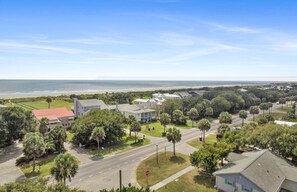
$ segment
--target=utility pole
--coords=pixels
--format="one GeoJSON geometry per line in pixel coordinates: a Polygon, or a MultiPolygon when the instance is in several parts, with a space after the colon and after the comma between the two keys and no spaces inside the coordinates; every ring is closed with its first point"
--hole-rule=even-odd
{"type": "Polygon", "coordinates": [[[122,192],[122,172],[123,171],[119,170],[119,181],[120,185],[119,190],[120,188],[120,192],[122,192]]]}
{"type": "Polygon", "coordinates": [[[156,145],[156,160],[159,167],[159,165],[158,152],[158,145],[156,145]]]}

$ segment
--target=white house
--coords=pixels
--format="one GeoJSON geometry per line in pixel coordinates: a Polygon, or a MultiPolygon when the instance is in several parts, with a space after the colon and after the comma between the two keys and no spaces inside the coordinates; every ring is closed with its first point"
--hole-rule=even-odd
{"type": "Polygon", "coordinates": [[[75,98],[74,101],[74,113],[76,117],[79,117],[84,115],[90,111],[90,110],[97,109],[108,109],[108,107],[102,100],[94,99],[83,100],[79,100],[75,98]]]}
{"type": "Polygon", "coordinates": [[[297,192],[297,168],[288,163],[285,159],[278,157],[268,150],[260,150],[262,151],[250,152],[246,152],[241,154],[231,153],[228,155],[227,159],[229,163],[222,168],[222,169],[215,172],[213,174],[216,178],[216,187],[219,191],[224,192],[232,192],[236,191],[251,192],[297,192]]]}
{"type": "Polygon", "coordinates": [[[143,106],[134,105],[126,104],[118,104],[120,105],[115,105],[109,106],[109,109],[119,111],[121,113],[127,118],[130,116],[128,115],[133,115],[136,119],[137,121],[142,122],[149,122],[157,118],[157,114],[156,110],[151,109],[143,106]]]}

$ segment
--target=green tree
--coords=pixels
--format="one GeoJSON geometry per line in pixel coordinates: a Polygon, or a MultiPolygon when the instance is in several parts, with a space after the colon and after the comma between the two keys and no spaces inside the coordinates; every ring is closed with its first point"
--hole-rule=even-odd
{"type": "Polygon", "coordinates": [[[265,113],[266,112],[264,111],[269,109],[269,105],[266,103],[262,103],[259,105],[259,109],[261,109],[263,113],[263,117],[265,113]]]}
{"type": "Polygon", "coordinates": [[[211,127],[211,125],[208,119],[203,119],[198,122],[198,127],[203,133],[203,143],[205,143],[205,132],[209,130],[211,127]]]}
{"type": "Polygon", "coordinates": [[[279,100],[279,104],[281,104],[281,108],[283,108],[283,104],[286,104],[286,99],[284,98],[280,98],[279,100]]]}
{"type": "Polygon", "coordinates": [[[224,123],[220,124],[220,125],[218,129],[218,132],[221,134],[223,134],[228,131],[230,131],[230,126],[227,124],[224,123]]]}
{"type": "Polygon", "coordinates": [[[253,115],[253,121],[255,121],[255,114],[259,114],[259,108],[256,106],[251,106],[249,110],[249,113],[253,115]]]}
{"type": "Polygon", "coordinates": [[[207,173],[211,174],[216,170],[217,162],[219,158],[216,149],[211,145],[204,145],[201,149],[191,154],[190,159],[191,164],[194,166],[203,168],[207,173]]]}
{"type": "Polygon", "coordinates": [[[132,133],[131,129],[131,126],[133,122],[137,121],[134,115],[129,115],[127,119],[127,122],[130,127],[129,132],[129,136],[131,136],[131,131],[132,133]]]}
{"type": "Polygon", "coordinates": [[[268,108],[269,112],[270,115],[271,111],[271,110],[273,106],[273,103],[269,102],[268,103],[269,110],[268,108]]]}
{"type": "Polygon", "coordinates": [[[222,125],[224,123],[227,124],[232,124],[232,115],[227,112],[224,112],[220,113],[219,117],[219,121],[222,125]]]}
{"type": "Polygon", "coordinates": [[[244,120],[247,118],[248,114],[245,110],[241,110],[239,113],[239,116],[242,120],[242,127],[244,124],[244,120]]]}
{"type": "Polygon", "coordinates": [[[194,122],[198,117],[199,113],[198,115],[198,112],[196,108],[191,108],[190,111],[188,111],[187,115],[189,116],[192,122],[192,127],[194,127],[194,122]]]}
{"type": "Polygon", "coordinates": [[[46,100],[46,101],[48,104],[48,108],[50,108],[50,103],[52,102],[52,98],[51,97],[47,97],[46,100]]]}
{"type": "Polygon", "coordinates": [[[228,100],[227,101],[224,97],[218,96],[211,100],[211,107],[213,108],[214,116],[218,116],[221,112],[228,111],[230,110],[232,106],[231,105],[228,100]]]}
{"type": "Polygon", "coordinates": [[[91,139],[96,140],[97,144],[97,149],[99,152],[100,148],[100,141],[101,143],[104,139],[105,141],[106,135],[103,127],[95,127],[92,132],[91,139]]]}
{"type": "Polygon", "coordinates": [[[176,110],[181,110],[182,108],[182,103],[180,99],[170,99],[166,100],[166,101],[162,103],[162,111],[165,113],[169,114],[172,120],[173,118],[173,112],[176,110]]]}
{"type": "Polygon", "coordinates": [[[23,151],[25,156],[29,159],[33,159],[33,170],[31,171],[35,172],[36,159],[40,157],[45,154],[46,146],[45,148],[45,143],[42,135],[40,134],[42,133],[35,132],[33,133],[27,133],[23,142],[23,147],[24,147],[23,151]]]}
{"type": "Polygon", "coordinates": [[[78,168],[79,164],[77,159],[73,156],[67,153],[65,154],[61,154],[55,158],[54,165],[51,169],[51,175],[55,177],[56,181],[61,182],[63,181],[65,185],[67,178],[71,183],[71,178],[74,177],[78,170],[78,168]]]}
{"type": "Polygon", "coordinates": [[[168,141],[173,143],[173,152],[174,156],[176,155],[175,150],[175,144],[180,141],[182,136],[179,129],[175,128],[169,128],[166,135],[168,141]]]}
{"type": "Polygon", "coordinates": [[[63,150],[64,152],[64,142],[66,142],[67,136],[66,132],[66,128],[61,126],[55,126],[54,128],[50,130],[50,133],[49,131],[47,135],[49,139],[49,140],[53,141],[54,145],[55,145],[55,149],[61,153],[63,150]]]}
{"type": "Polygon", "coordinates": [[[213,113],[213,108],[211,107],[207,107],[205,113],[206,118],[207,117],[211,117],[212,116],[214,112],[213,113]]]}
{"type": "Polygon", "coordinates": [[[47,131],[47,127],[49,123],[49,119],[45,117],[44,117],[40,119],[39,122],[39,131],[44,135],[47,131]]]}
{"type": "Polygon", "coordinates": [[[162,113],[160,117],[160,122],[162,126],[163,124],[164,130],[164,134],[166,131],[166,127],[170,122],[170,115],[166,113],[162,113]]]}
{"type": "Polygon", "coordinates": [[[234,150],[234,149],[233,145],[225,143],[226,142],[216,142],[218,143],[214,143],[214,146],[216,150],[216,154],[217,154],[219,159],[221,159],[221,164],[223,167],[223,159],[227,157],[228,154],[234,150]]]}
{"type": "Polygon", "coordinates": [[[135,144],[137,141],[137,132],[138,134],[141,130],[141,126],[139,122],[135,121],[134,121],[131,126],[131,131],[134,132],[135,136],[135,144]]]}
{"type": "Polygon", "coordinates": [[[172,118],[173,116],[172,122],[179,125],[184,125],[186,124],[186,120],[182,112],[183,111],[177,110],[176,109],[173,113],[173,114],[172,118]]]}

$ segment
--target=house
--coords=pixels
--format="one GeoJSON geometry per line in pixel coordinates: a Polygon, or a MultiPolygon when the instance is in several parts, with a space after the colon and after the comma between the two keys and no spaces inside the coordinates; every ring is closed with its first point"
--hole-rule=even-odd
{"type": "Polygon", "coordinates": [[[247,192],[297,192],[297,168],[288,163],[287,161],[275,155],[268,150],[261,150],[254,152],[246,152],[241,154],[231,153],[228,155],[227,159],[229,163],[220,170],[213,173],[216,178],[216,187],[219,191],[226,192],[242,191],[247,192]]]}
{"type": "Polygon", "coordinates": [[[180,99],[181,97],[177,95],[173,94],[166,93],[162,94],[160,93],[156,93],[152,95],[153,99],[157,99],[158,101],[163,102],[168,99],[180,99]]]}
{"type": "Polygon", "coordinates": [[[181,91],[179,92],[175,92],[174,95],[176,95],[180,97],[181,98],[185,98],[192,97],[191,93],[190,95],[189,92],[185,91],[181,91]]]}
{"type": "Polygon", "coordinates": [[[155,99],[136,99],[135,101],[134,99],[134,104],[141,106],[143,106],[149,108],[155,108],[162,105],[163,104],[159,101],[155,99]]]}
{"type": "Polygon", "coordinates": [[[277,120],[273,121],[277,124],[285,126],[290,126],[288,127],[292,126],[297,125],[297,122],[292,122],[277,120]]]}
{"type": "Polygon", "coordinates": [[[137,121],[142,122],[149,122],[157,118],[157,114],[156,110],[150,109],[146,107],[142,106],[126,104],[121,104],[117,105],[109,106],[109,109],[112,110],[116,110],[123,114],[127,119],[130,116],[128,115],[133,115],[136,119],[137,121]]]}
{"type": "Polygon", "coordinates": [[[61,107],[63,108],[56,108],[44,109],[38,110],[36,109],[32,111],[37,120],[41,120],[43,118],[47,118],[49,121],[49,123],[47,127],[49,129],[53,128],[55,126],[60,125],[67,128],[71,126],[75,117],[74,113],[73,112],[68,110],[66,107],[61,107]]]}
{"type": "Polygon", "coordinates": [[[79,117],[84,115],[90,111],[94,109],[108,109],[108,107],[102,100],[94,99],[83,100],[79,100],[75,98],[74,99],[74,113],[76,117],[79,117]]]}
{"type": "Polygon", "coordinates": [[[249,91],[247,89],[241,88],[237,90],[239,91],[237,92],[239,92],[243,93],[249,91]]]}
{"type": "Polygon", "coordinates": [[[188,93],[194,97],[203,97],[203,94],[207,91],[203,90],[195,90],[197,91],[193,90],[195,91],[188,91],[190,92],[188,93]]]}

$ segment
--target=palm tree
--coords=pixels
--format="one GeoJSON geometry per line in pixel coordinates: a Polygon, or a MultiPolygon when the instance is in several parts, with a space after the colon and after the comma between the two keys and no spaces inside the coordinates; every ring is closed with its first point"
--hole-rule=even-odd
{"type": "Polygon", "coordinates": [[[73,156],[67,153],[65,154],[61,154],[58,156],[56,158],[54,162],[54,166],[52,167],[50,171],[52,176],[54,176],[56,180],[56,181],[61,182],[63,181],[65,185],[67,177],[70,183],[71,182],[71,178],[74,177],[78,170],[78,160],[73,156]]]}
{"type": "Polygon", "coordinates": [[[261,103],[259,106],[259,107],[263,112],[263,117],[266,109],[267,111],[269,109],[269,105],[266,103],[261,103]]]}
{"type": "Polygon", "coordinates": [[[174,156],[176,156],[175,149],[175,143],[179,142],[180,141],[182,136],[179,129],[175,128],[169,128],[166,135],[168,141],[173,143],[173,152],[174,156]]]}
{"type": "Polygon", "coordinates": [[[95,127],[92,132],[91,139],[95,139],[97,143],[97,148],[99,152],[100,149],[100,141],[101,143],[104,139],[105,141],[106,135],[106,134],[103,127],[95,127]]]}
{"type": "Polygon", "coordinates": [[[241,110],[239,113],[239,116],[242,120],[242,127],[244,124],[244,119],[246,119],[248,114],[247,113],[245,110],[241,110]]]}
{"type": "Polygon", "coordinates": [[[131,131],[135,133],[135,142],[136,144],[137,134],[137,133],[141,131],[141,126],[139,122],[135,121],[131,124],[131,131]]]}
{"type": "Polygon", "coordinates": [[[46,148],[46,146],[42,135],[38,132],[32,132],[26,134],[23,144],[24,149],[23,150],[25,156],[29,158],[27,159],[33,159],[33,168],[32,172],[35,172],[36,159],[40,157],[45,154],[46,148]]]}
{"type": "Polygon", "coordinates": [[[39,122],[40,126],[39,127],[39,131],[44,135],[45,134],[47,130],[47,126],[49,123],[49,119],[45,117],[44,117],[42,118],[41,118],[39,122]]]}
{"type": "Polygon", "coordinates": [[[170,122],[170,115],[166,113],[162,113],[160,117],[160,122],[162,126],[163,124],[164,128],[164,134],[166,130],[165,131],[166,127],[166,124],[167,126],[170,122]]]}
{"type": "Polygon", "coordinates": [[[48,108],[50,108],[50,103],[52,102],[52,98],[51,97],[47,97],[46,100],[46,101],[48,104],[48,108]]]}
{"type": "Polygon", "coordinates": [[[209,130],[211,127],[211,125],[208,119],[203,119],[199,121],[198,124],[198,128],[203,131],[203,143],[205,143],[205,132],[209,130]]]}
{"type": "Polygon", "coordinates": [[[259,114],[259,108],[256,106],[251,106],[249,112],[249,113],[253,115],[253,121],[255,121],[255,114],[259,114]]]}
{"type": "Polygon", "coordinates": [[[187,113],[190,118],[192,122],[192,127],[194,127],[194,121],[198,116],[199,115],[197,109],[195,108],[191,108],[189,112],[188,110],[188,113],[187,113]]]}
{"type": "Polygon", "coordinates": [[[66,142],[67,136],[66,132],[66,128],[61,126],[55,126],[47,135],[49,138],[49,140],[53,141],[54,145],[55,145],[55,149],[61,153],[63,150],[64,152],[64,142],[66,142]]]}
{"type": "Polygon", "coordinates": [[[127,122],[130,126],[129,132],[129,136],[131,136],[131,131],[132,133],[131,129],[131,126],[134,121],[136,121],[136,119],[134,115],[129,115],[127,119],[127,122]]]}

